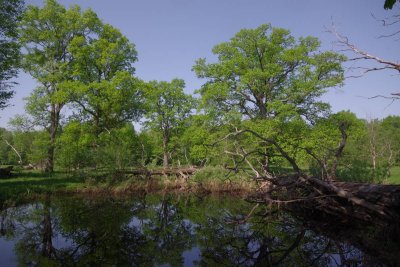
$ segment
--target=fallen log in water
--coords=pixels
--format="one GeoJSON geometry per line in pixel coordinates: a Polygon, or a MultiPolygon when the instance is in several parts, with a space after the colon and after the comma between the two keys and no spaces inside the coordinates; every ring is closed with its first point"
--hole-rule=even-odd
{"type": "Polygon", "coordinates": [[[284,204],[294,206],[301,206],[302,209],[307,209],[311,212],[318,211],[335,216],[339,216],[356,219],[363,221],[372,221],[376,222],[378,218],[383,222],[394,222],[399,224],[400,220],[400,186],[394,185],[383,185],[360,183],[330,182],[311,177],[304,175],[293,175],[284,177],[264,178],[269,184],[268,189],[260,192],[250,199],[257,202],[262,202],[284,204]]]}

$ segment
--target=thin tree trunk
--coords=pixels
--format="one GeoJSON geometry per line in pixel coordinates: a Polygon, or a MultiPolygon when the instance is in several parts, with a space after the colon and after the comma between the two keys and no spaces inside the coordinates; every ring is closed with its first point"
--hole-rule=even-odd
{"type": "Polygon", "coordinates": [[[58,131],[60,113],[62,106],[63,105],[57,104],[52,104],[51,107],[51,118],[49,131],[50,139],[50,144],[48,150],[46,163],[45,168],[45,172],[53,172],[54,170],[54,155],[56,139],[57,129],[58,131]]]}
{"type": "Polygon", "coordinates": [[[270,163],[269,157],[267,154],[265,155],[264,156],[262,164],[262,168],[264,175],[268,175],[270,172],[270,166],[269,162],[270,163]]]}
{"type": "Polygon", "coordinates": [[[339,131],[340,129],[342,139],[335,153],[335,157],[333,161],[330,175],[328,176],[328,180],[333,181],[337,180],[336,179],[336,173],[339,160],[339,159],[342,155],[342,154],[347,142],[347,136],[348,138],[346,131],[347,127],[346,127],[345,123],[341,123],[339,127],[339,131]]]}
{"type": "Polygon", "coordinates": [[[167,133],[164,133],[163,136],[163,167],[166,168],[168,167],[169,163],[168,147],[169,137],[167,133]]]}

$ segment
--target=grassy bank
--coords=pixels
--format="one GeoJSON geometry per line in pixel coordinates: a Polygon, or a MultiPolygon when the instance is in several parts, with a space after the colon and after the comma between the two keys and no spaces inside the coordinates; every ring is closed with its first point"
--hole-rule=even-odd
{"type": "MultiPolygon", "coordinates": [[[[8,200],[15,201],[32,197],[38,194],[53,193],[75,193],[96,194],[100,193],[115,194],[121,194],[138,191],[155,192],[159,191],[206,192],[252,192],[256,187],[255,183],[250,179],[246,179],[244,173],[228,173],[223,167],[206,167],[197,171],[194,175],[187,179],[171,176],[167,177],[163,176],[156,176],[149,178],[127,175],[113,174],[102,172],[70,173],[56,172],[50,175],[37,171],[21,171],[15,172],[11,178],[0,178],[0,203],[8,200]]],[[[394,167],[391,171],[391,176],[384,182],[388,184],[400,184],[400,167],[394,167]]]]}
{"type": "Polygon", "coordinates": [[[0,201],[11,199],[17,199],[23,197],[28,197],[34,194],[38,194],[52,192],[62,190],[69,191],[73,191],[83,187],[85,183],[85,178],[78,175],[74,176],[63,173],[56,172],[51,174],[52,175],[42,173],[37,171],[21,171],[13,174],[12,178],[4,178],[0,179],[0,201]]]}
{"type": "Polygon", "coordinates": [[[61,172],[56,172],[49,175],[36,171],[21,171],[14,173],[11,178],[0,178],[0,203],[8,200],[15,201],[32,197],[38,194],[53,193],[86,193],[90,194],[103,193],[113,193],[117,194],[138,191],[144,191],[149,192],[179,190],[179,191],[216,192],[250,191],[255,187],[254,183],[250,180],[243,179],[239,174],[227,175],[226,170],[222,168],[214,167],[207,167],[200,170],[187,180],[183,178],[172,176],[167,177],[163,176],[156,176],[148,178],[112,173],[97,172],[79,173],[70,174],[61,172]]]}
{"type": "Polygon", "coordinates": [[[400,184],[400,166],[396,166],[391,169],[391,173],[387,180],[386,179],[385,183],[390,184],[400,184]]]}

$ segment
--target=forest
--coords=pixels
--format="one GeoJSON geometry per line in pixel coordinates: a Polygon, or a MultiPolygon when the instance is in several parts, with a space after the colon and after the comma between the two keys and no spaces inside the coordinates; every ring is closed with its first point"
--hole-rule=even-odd
{"type": "MultiPolygon", "coordinates": [[[[350,110],[335,112],[323,97],[327,92],[344,86],[348,79],[346,63],[355,62],[363,74],[384,70],[398,74],[400,66],[397,61],[386,60],[360,49],[333,27],[330,32],[344,50],[326,50],[320,39],[310,36],[295,37],[290,30],[266,23],[253,28],[239,29],[230,39],[210,47],[212,59],[197,54],[191,70],[201,83],[200,88],[188,88],[184,79],[178,77],[171,80],[147,80],[135,73],[140,54],[134,43],[117,28],[103,21],[93,10],[74,5],[67,7],[55,0],[45,0],[42,6],[28,5],[22,0],[0,0],[0,115],[6,113],[17,87],[16,78],[22,72],[30,75],[37,85],[25,100],[25,110],[11,119],[6,128],[0,128],[0,246],[5,248],[0,263],[9,266],[107,266],[274,266],[398,266],[400,223],[400,115],[390,115],[383,118],[360,118],[350,110]]],[[[398,105],[400,93],[394,92],[390,95],[377,95],[370,98],[371,106],[375,97],[387,99],[389,105],[398,105]]],[[[394,9],[399,1],[387,0],[381,9],[394,9]]],[[[387,25],[396,25],[400,18],[396,16],[387,25]]]]}
{"type": "Polygon", "coordinates": [[[223,169],[244,177],[270,177],[280,173],[303,172],[322,178],[362,182],[399,182],[396,178],[400,161],[400,116],[390,116],[383,119],[359,119],[351,111],[331,112],[329,104],[321,101],[320,96],[333,87],[340,87],[345,81],[343,64],[347,59],[344,55],[331,51],[320,51],[320,40],[309,36],[296,39],[288,30],[265,24],[253,29],[242,29],[228,41],[209,47],[218,60],[212,63],[201,57],[194,62],[192,70],[204,84],[193,94],[186,93],[185,81],[178,78],[168,81],[144,81],[135,75],[135,62],[139,59],[135,45],[116,28],[103,22],[91,9],[83,10],[78,6],[65,7],[53,0],[48,0],[43,7],[27,6],[25,10],[22,1],[8,1],[10,13],[1,15],[11,23],[4,25],[6,42],[1,49],[9,54],[9,62],[2,65],[2,108],[6,107],[8,98],[12,97],[12,78],[19,69],[29,73],[36,81],[38,85],[26,100],[25,113],[10,120],[8,129],[1,129],[0,158],[1,165],[12,165],[27,169],[36,169],[49,173],[54,171],[83,173],[98,170],[116,171],[145,167],[149,168],[190,166],[205,167],[220,174],[223,169]]]}

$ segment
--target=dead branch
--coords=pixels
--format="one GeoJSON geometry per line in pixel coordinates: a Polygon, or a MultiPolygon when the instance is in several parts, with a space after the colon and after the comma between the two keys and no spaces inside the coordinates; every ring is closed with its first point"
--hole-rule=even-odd
{"type": "Polygon", "coordinates": [[[336,186],[330,183],[327,183],[315,178],[305,176],[301,176],[298,180],[305,182],[309,182],[313,184],[321,187],[331,192],[337,193],[336,194],[336,195],[347,200],[355,205],[360,206],[364,208],[382,216],[386,218],[390,216],[382,210],[382,207],[355,196],[351,193],[336,186]]]}
{"type": "Polygon", "coordinates": [[[366,60],[372,60],[376,62],[384,65],[383,67],[367,69],[368,70],[374,70],[393,69],[400,72],[400,64],[396,62],[387,60],[371,54],[359,48],[354,44],[349,41],[348,38],[342,35],[338,32],[334,26],[333,26],[331,31],[330,32],[334,34],[335,35],[337,39],[339,44],[347,48],[346,51],[351,51],[357,55],[359,55],[359,56],[348,60],[351,60],[349,61],[366,60]]]}
{"type": "Polygon", "coordinates": [[[260,177],[261,176],[260,174],[255,168],[252,163],[248,160],[248,156],[252,154],[257,153],[257,151],[252,151],[248,153],[242,148],[241,148],[244,153],[234,152],[226,150],[224,152],[227,154],[235,156],[241,157],[241,161],[237,162],[235,160],[235,169],[237,169],[237,165],[243,162],[246,162],[247,164],[254,173],[255,173],[256,177],[260,177]]]}
{"type": "MultiPolygon", "coordinates": [[[[327,30],[332,33],[336,36],[337,41],[339,45],[345,48],[343,51],[349,51],[356,55],[354,58],[349,59],[349,61],[358,61],[363,60],[372,61],[378,64],[380,66],[372,67],[360,67],[356,68],[362,70],[361,74],[357,75],[353,75],[348,77],[354,78],[358,78],[370,72],[385,70],[394,70],[400,73],[400,63],[395,61],[384,59],[378,56],[369,53],[361,49],[354,44],[350,42],[348,38],[339,33],[332,23],[332,28],[327,30]]],[[[393,101],[398,99],[397,96],[400,96],[400,93],[392,93],[393,97],[377,96],[375,97],[380,97],[392,99],[392,104],[393,101]]],[[[395,35],[397,35],[400,31],[390,34],[382,37],[389,37],[395,35]]],[[[400,17],[397,18],[400,20],[400,17]]]]}
{"type": "Polygon", "coordinates": [[[22,164],[22,158],[20,154],[15,147],[10,144],[6,139],[3,139],[7,145],[11,147],[14,152],[16,153],[19,158],[19,159],[18,163],[21,164],[22,164]]]}

